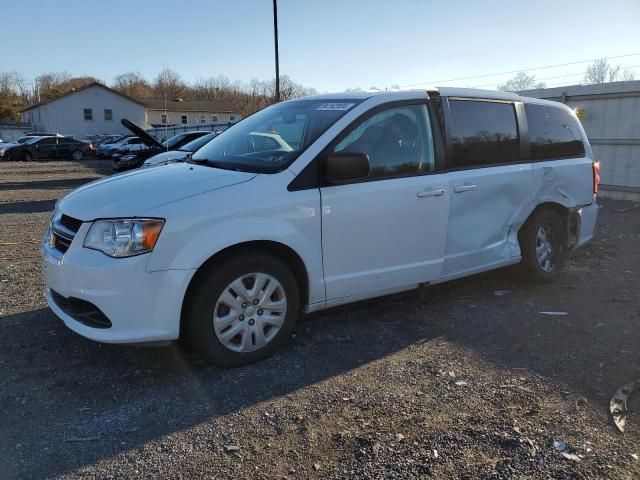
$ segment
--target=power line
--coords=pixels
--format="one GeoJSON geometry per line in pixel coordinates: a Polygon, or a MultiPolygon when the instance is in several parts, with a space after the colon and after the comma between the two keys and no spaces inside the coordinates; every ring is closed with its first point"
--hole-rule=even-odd
{"type": "MultiPolygon", "coordinates": [[[[554,76],[550,77],[536,78],[535,81],[539,81],[571,77],[577,76],[581,76],[585,75],[585,71],[570,74],[554,76]]],[[[492,86],[495,85],[495,82],[487,83],[488,84],[477,85],[471,88],[480,88],[488,86],[492,86]]],[[[640,67],[640,63],[639,65],[623,66],[619,67],[625,69],[634,69],[640,67]]]]}
{"type": "MultiPolygon", "coordinates": [[[[593,62],[603,57],[593,59],[552,65],[550,65],[521,69],[510,71],[463,77],[444,80],[436,80],[404,85],[400,85],[401,88],[417,86],[428,84],[433,85],[439,83],[443,83],[489,77],[494,76],[511,74],[530,71],[547,69],[587,63],[593,62]]],[[[608,57],[604,57],[609,60],[622,58],[640,55],[640,51],[635,53],[632,53],[623,55],[608,57]]]]}

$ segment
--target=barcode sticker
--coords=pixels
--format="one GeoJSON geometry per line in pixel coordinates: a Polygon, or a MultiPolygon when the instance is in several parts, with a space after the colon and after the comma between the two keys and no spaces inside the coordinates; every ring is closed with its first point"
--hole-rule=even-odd
{"type": "Polygon", "coordinates": [[[333,111],[344,111],[349,109],[355,105],[354,103],[324,103],[326,104],[322,104],[316,108],[316,110],[333,111]]]}

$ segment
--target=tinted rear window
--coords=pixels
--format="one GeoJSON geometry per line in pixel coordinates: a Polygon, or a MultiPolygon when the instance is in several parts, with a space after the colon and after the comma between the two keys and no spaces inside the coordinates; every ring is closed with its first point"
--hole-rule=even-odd
{"type": "Polygon", "coordinates": [[[536,160],[583,156],[585,152],[576,118],[566,110],[545,105],[525,104],[531,152],[531,159],[536,160]]]}
{"type": "Polygon", "coordinates": [[[451,139],[453,146],[453,168],[459,168],[492,165],[519,161],[519,142],[516,115],[513,104],[493,102],[458,100],[450,100],[451,126],[451,139]]]}

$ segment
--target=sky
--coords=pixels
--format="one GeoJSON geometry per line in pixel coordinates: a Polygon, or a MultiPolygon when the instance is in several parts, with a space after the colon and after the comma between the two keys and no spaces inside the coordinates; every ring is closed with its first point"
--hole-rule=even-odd
{"type": "MultiPolygon", "coordinates": [[[[321,92],[342,91],[347,88],[387,88],[393,86],[452,86],[494,88],[514,74],[483,76],[489,74],[624,55],[610,62],[631,69],[640,80],[640,0],[540,0],[524,2],[491,0],[478,1],[378,0],[278,0],[280,43],[280,73],[321,92]]],[[[134,70],[151,80],[165,67],[175,70],[187,81],[219,75],[246,82],[253,78],[264,80],[274,77],[272,0],[106,0],[29,0],[1,0],[2,30],[0,34],[0,71],[19,71],[28,81],[47,71],[69,71],[73,76],[90,75],[110,83],[117,74],[134,70]]],[[[587,63],[529,71],[548,85],[580,83],[587,63]]]]}

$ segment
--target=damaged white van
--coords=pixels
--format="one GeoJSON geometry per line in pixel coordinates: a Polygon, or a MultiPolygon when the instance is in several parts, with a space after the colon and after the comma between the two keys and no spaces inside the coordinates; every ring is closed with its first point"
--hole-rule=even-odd
{"type": "Polygon", "coordinates": [[[134,343],[189,339],[206,359],[225,365],[240,365],[267,356],[288,339],[300,314],[445,281],[517,263],[535,280],[553,280],[566,252],[592,239],[597,213],[598,168],[583,130],[573,111],[563,104],[492,91],[441,88],[437,90],[324,95],[288,101],[271,106],[239,122],[185,160],[105,178],[79,188],[58,202],[42,248],[47,300],[52,310],[75,332],[99,342],[134,343]]]}

